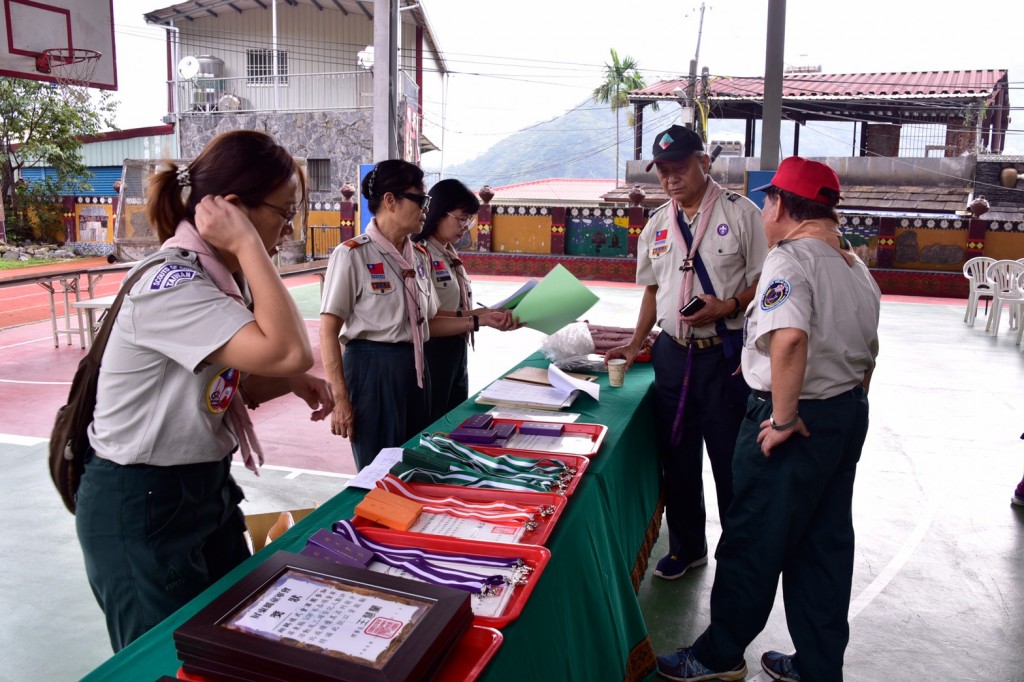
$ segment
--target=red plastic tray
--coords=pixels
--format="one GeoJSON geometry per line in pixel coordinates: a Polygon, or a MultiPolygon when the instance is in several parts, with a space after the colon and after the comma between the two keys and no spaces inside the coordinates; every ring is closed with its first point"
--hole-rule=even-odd
{"type": "Polygon", "coordinates": [[[537,545],[503,544],[463,540],[438,536],[389,530],[387,532],[372,528],[359,529],[368,539],[398,547],[410,547],[445,554],[472,554],[508,558],[522,558],[528,566],[533,568],[526,585],[516,586],[504,613],[499,617],[474,616],[473,624],[499,628],[518,618],[535,585],[540,579],[551,556],[550,550],[537,545]]]}
{"type": "MultiPolygon", "coordinates": [[[[525,492],[470,488],[462,486],[444,486],[420,483],[404,483],[418,494],[440,497],[451,496],[465,501],[478,502],[491,502],[498,500],[506,502],[536,505],[552,505],[555,510],[552,515],[539,520],[539,526],[535,530],[526,532],[517,544],[527,544],[544,545],[552,532],[567,502],[567,497],[553,493],[525,492]]],[[[352,518],[353,524],[360,529],[373,528],[386,532],[404,532],[388,528],[378,523],[357,515],[352,518]]],[[[448,537],[423,533],[432,537],[448,537]]]]}
{"type": "MultiPolygon", "coordinates": [[[[583,423],[546,422],[535,420],[527,420],[505,419],[495,418],[492,423],[497,424],[507,423],[514,424],[518,427],[525,423],[552,424],[563,426],[563,433],[572,434],[580,434],[588,436],[591,440],[591,451],[580,456],[592,457],[597,455],[608,430],[606,426],[601,424],[583,423]]],[[[467,446],[484,453],[492,455],[501,454],[550,456],[559,453],[553,453],[541,450],[520,449],[508,447],[470,443],[463,443],[467,446]]]]}
{"type": "MultiPolygon", "coordinates": [[[[432,682],[474,682],[500,648],[503,640],[503,635],[496,629],[472,624],[460,638],[444,660],[440,668],[432,678],[432,682]]],[[[193,682],[213,682],[216,678],[207,676],[194,672],[186,672],[182,667],[177,672],[177,679],[193,682]]]]}
{"type": "MultiPolygon", "coordinates": [[[[576,468],[577,472],[565,490],[564,496],[569,497],[575,490],[589,464],[589,458],[581,455],[568,455],[520,451],[515,455],[529,458],[558,460],[576,468]]],[[[463,486],[440,484],[424,484],[436,489],[436,495],[454,495],[463,490],[472,489],[463,486]]]]}

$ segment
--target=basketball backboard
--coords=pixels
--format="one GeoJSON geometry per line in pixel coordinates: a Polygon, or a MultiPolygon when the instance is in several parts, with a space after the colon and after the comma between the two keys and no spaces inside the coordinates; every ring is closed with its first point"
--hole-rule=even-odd
{"type": "Polygon", "coordinates": [[[64,75],[64,64],[58,64],[55,69],[48,70],[45,58],[40,57],[45,50],[59,50],[61,55],[78,54],[78,50],[98,51],[99,57],[86,84],[91,87],[112,90],[117,90],[113,24],[113,0],[0,0],[3,6],[3,15],[0,19],[0,75],[58,83],[64,75]]]}

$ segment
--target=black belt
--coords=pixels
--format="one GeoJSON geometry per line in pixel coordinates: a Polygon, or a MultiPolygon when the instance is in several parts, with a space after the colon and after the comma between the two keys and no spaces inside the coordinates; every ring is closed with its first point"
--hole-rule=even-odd
{"type": "Polygon", "coordinates": [[[688,347],[692,345],[696,348],[701,350],[722,344],[722,339],[718,336],[710,337],[683,337],[679,338],[675,337],[671,337],[675,342],[684,347],[688,347]]]}
{"type": "MultiPolygon", "coordinates": [[[[850,397],[858,397],[863,395],[863,387],[859,385],[848,390],[826,399],[821,400],[830,400],[835,398],[850,397]]],[[[772,395],[770,391],[764,391],[752,389],[751,392],[754,397],[760,400],[768,401],[772,399],[772,395]]]]}

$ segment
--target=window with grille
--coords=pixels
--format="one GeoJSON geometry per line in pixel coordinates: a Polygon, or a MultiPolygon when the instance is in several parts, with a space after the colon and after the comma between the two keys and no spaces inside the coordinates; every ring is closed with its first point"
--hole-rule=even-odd
{"type": "MultiPolygon", "coordinates": [[[[247,85],[274,85],[274,50],[266,49],[252,49],[247,51],[247,85]]],[[[288,67],[287,52],[277,50],[277,85],[288,85],[288,67]]]]}
{"type": "Polygon", "coordinates": [[[312,191],[329,191],[331,188],[331,164],[330,159],[307,159],[307,166],[309,189],[312,191]]]}

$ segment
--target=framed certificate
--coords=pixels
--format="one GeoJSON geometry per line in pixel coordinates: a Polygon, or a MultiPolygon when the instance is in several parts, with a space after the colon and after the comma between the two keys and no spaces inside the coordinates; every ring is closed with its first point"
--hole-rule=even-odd
{"type": "Polygon", "coordinates": [[[175,631],[174,639],[186,671],[257,680],[290,680],[376,682],[429,679],[472,620],[469,595],[462,591],[384,575],[280,550],[175,631]]]}

